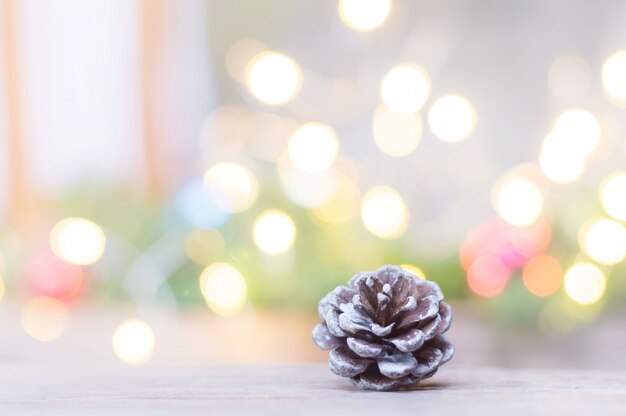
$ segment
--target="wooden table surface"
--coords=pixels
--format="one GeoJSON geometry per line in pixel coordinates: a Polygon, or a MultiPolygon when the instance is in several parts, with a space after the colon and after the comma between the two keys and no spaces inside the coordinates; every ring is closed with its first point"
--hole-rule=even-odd
{"type": "Polygon", "coordinates": [[[564,370],[514,370],[494,368],[445,366],[434,378],[412,391],[381,393],[357,391],[348,381],[332,375],[326,367],[320,364],[245,366],[212,366],[150,365],[139,367],[105,364],[68,364],[5,362],[0,365],[0,415],[136,415],[149,413],[153,415],[323,415],[331,414],[352,415],[525,415],[626,415],[626,373],[564,370]]]}

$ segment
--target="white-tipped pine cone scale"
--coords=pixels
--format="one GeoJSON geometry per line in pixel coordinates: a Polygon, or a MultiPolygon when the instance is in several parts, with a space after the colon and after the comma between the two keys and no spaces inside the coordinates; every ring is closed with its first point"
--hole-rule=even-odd
{"type": "Polygon", "coordinates": [[[312,334],[314,342],[322,349],[329,350],[329,369],[337,375],[350,378],[355,386],[362,389],[382,391],[414,386],[420,381],[435,374],[439,367],[452,357],[454,348],[443,334],[449,329],[452,318],[452,309],[443,300],[443,295],[438,285],[434,282],[422,280],[398,266],[384,266],[374,272],[361,272],[352,277],[346,286],[339,286],[322,298],[318,306],[319,317],[325,320],[315,327],[312,334]]]}

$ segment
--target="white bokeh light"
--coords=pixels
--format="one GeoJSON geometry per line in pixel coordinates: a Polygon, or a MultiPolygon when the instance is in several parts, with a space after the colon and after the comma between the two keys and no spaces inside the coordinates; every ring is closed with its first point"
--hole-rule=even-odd
{"type": "Polygon", "coordinates": [[[431,82],[428,74],[422,67],[412,64],[405,64],[394,67],[384,78],[381,85],[381,95],[383,103],[390,109],[395,112],[405,114],[418,112],[423,106],[430,92],[430,86],[431,82]]]}
{"type": "Polygon", "coordinates": [[[245,211],[254,203],[258,195],[258,182],[255,175],[248,169],[243,166],[233,163],[222,162],[214,165],[208,169],[204,176],[204,181],[209,185],[212,197],[216,205],[221,209],[227,212],[233,213],[245,211]]]}
{"type": "Polygon", "coordinates": [[[475,109],[471,103],[466,99],[462,97],[454,95],[446,95],[436,100],[431,107],[428,114],[428,118],[429,126],[434,135],[440,139],[447,142],[457,142],[466,139],[473,131],[475,127],[477,118],[475,109]]]}
{"type": "Polygon", "coordinates": [[[624,260],[626,256],[626,228],[620,223],[616,221],[607,219],[599,219],[585,225],[581,230],[579,239],[582,250],[591,258],[601,264],[610,265],[616,264],[624,260]]]}
{"type": "Polygon", "coordinates": [[[293,165],[303,171],[310,173],[316,173],[321,172],[329,168],[333,163],[337,156],[339,149],[339,142],[336,134],[332,128],[322,123],[306,123],[293,132],[290,138],[288,145],[288,154],[293,165]]]}
{"type": "Polygon", "coordinates": [[[149,361],[153,354],[155,346],[155,336],[150,326],[146,323],[140,320],[129,320],[120,325],[116,330],[112,338],[113,351],[118,358],[125,363],[131,365],[139,365],[144,364],[149,361]]]}
{"type": "Polygon", "coordinates": [[[94,222],[81,218],[70,217],[62,220],[55,225],[51,231],[50,236],[50,246],[55,255],[67,262],[79,265],[88,265],[98,261],[104,252],[106,243],[105,235],[101,228],[94,222]]]}
{"type": "Polygon", "coordinates": [[[232,316],[238,314],[246,304],[247,286],[245,280],[239,271],[232,265],[225,263],[214,263],[205,268],[201,274],[199,283],[204,299],[211,310],[217,314],[224,316],[232,316]]]}
{"type": "Polygon", "coordinates": [[[605,93],[610,100],[614,103],[622,106],[626,105],[626,50],[621,50],[613,53],[607,58],[602,67],[602,81],[605,93]]]}
{"type": "Polygon", "coordinates": [[[620,221],[626,221],[626,173],[622,172],[611,175],[611,176],[604,180],[600,188],[600,197],[602,205],[607,214],[620,221]]]}
{"type": "Polygon", "coordinates": [[[393,188],[382,186],[371,188],[364,196],[361,203],[361,218],[366,229],[373,234],[384,239],[394,239],[400,237],[405,231],[408,225],[409,217],[409,210],[401,195],[393,188]]]}
{"type": "Polygon", "coordinates": [[[261,251],[272,255],[283,253],[290,249],[294,242],[296,234],[296,228],[294,223],[290,217],[284,212],[277,210],[268,210],[263,213],[256,219],[253,230],[254,239],[257,246],[261,251]]]}
{"type": "Polygon", "coordinates": [[[581,109],[571,109],[562,113],[555,121],[553,131],[564,140],[566,140],[574,152],[589,155],[598,145],[600,141],[602,132],[600,124],[596,117],[588,111],[581,109]]]}
{"type": "Polygon", "coordinates": [[[581,151],[571,144],[569,140],[565,137],[560,135],[555,132],[550,132],[543,141],[540,156],[540,167],[543,174],[552,181],[558,183],[570,183],[580,178],[585,170],[587,154],[581,151]]]}
{"type": "Polygon", "coordinates": [[[495,199],[494,203],[496,211],[506,222],[517,227],[522,227],[530,225],[536,222],[540,217],[543,209],[544,199],[541,191],[535,183],[528,179],[520,177],[513,177],[505,179],[495,187],[495,199]]]}
{"type": "Polygon", "coordinates": [[[339,0],[338,6],[341,19],[348,27],[358,31],[368,31],[376,28],[383,24],[389,14],[391,6],[391,0],[339,0]]]}
{"type": "Polygon", "coordinates": [[[565,274],[564,281],[565,292],[573,301],[582,305],[589,305],[598,302],[602,297],[606,289],[606,278],[603,272],[596,266],[590,263],[577,263],[568,269],[565,274]]]}
{"type": "Polygon", "coordinates": [[[246,84],[253,95],[261,101],[270,105],[277,105],[286,103],[293,99],[298,93],[300,89],[302,80],[301,69],[295,61],[286,55],[274,52],[263,52],[255,57],[249,65],[246,74],[246,84]]]}
{"type": "Polygon", "coordinates": [[[414,151],[419,144],[422,134],[422,124],[421,115],[412,113],[408,114],[397,113],[392,111],[381,105],[376,111],[373,118],[373,133],[375,144],[381,151],[390,156],[397,157],[402,157],[407,155],[414,151]]]}
{"type": "Polygon", "coordinates": [[[70,318],[69,312],[66,306],[60,301],[56,299],[48,297],[36,297],[27,301],[21,311],[21,323],[24,330],[27,334],[36,340],[42,342],[49,342],[58,338],[66,328],[70,318]]]}

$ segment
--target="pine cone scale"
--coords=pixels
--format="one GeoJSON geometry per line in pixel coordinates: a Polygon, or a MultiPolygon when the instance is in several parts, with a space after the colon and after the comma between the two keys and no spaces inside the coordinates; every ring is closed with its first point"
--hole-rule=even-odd
{"type": "Polygon", "coordinates": [[[408,353],[395,353],[386,356],[378,357],[377,362],[378,368],[381,374],[387,377],[395,379],[403,377],[411,373],[417,366],[418,362],[412,354],[408,353]]]}
{"type": "Polygon", "coordinates": [[[379,356],[385,348],[383,345],[368,341],[364,339],[359,339],[351,337],[347,337],[347,343],[348,347],[355,353],[361,357],[366,358],[375,358],[379,356]]]}
{"type": "Polygon", "coordinates": [[[392,343],[396,348],[402,352],[412,352],[418,349],[423,345],[426,340],[423,332],[419,329],[414,328],[396,337],[388,338],[388,341],[392,343]]]}
{"type": "Polygon", "coordinates": [[[373,362],[371,360],[360,358],[352,353],[346,348],[344,346],[333,349],[329,355],[329,364],[330,368],[334,373],[343,377],[353,377],[365,371],[368,366],[373,362]]]}

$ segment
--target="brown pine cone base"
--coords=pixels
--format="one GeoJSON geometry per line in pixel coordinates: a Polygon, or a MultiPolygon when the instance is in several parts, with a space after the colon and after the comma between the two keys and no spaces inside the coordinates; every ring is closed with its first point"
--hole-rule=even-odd
{"type": "Polygon", "coordinates": [[[418,382],[434,375],[440,366],[451,359],[455,349],[443,334],[449,329],[452,318],[452,309],[443,300],[443,294],[436,283],[419,278],[397,266],[384,266],[374,272],[357,273],[345,286],[338,286],[318,303],[318,314],[324,321],[313,329],[313,340],[321,349],[330,350],[329,359],[330,370],[337,375],[350,378],[356,387],[366,390],[386,391],[415,386],[418,382]]]}

